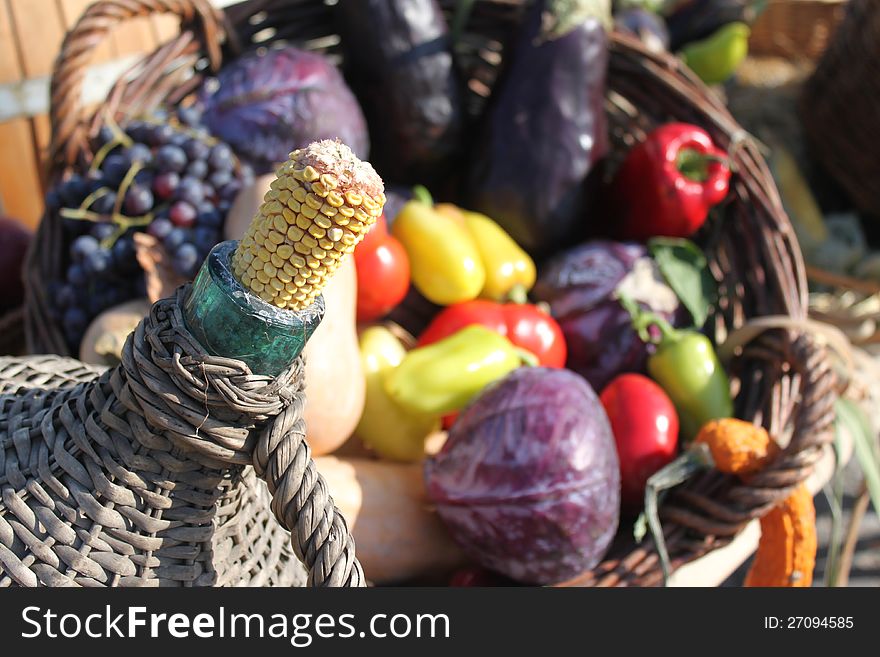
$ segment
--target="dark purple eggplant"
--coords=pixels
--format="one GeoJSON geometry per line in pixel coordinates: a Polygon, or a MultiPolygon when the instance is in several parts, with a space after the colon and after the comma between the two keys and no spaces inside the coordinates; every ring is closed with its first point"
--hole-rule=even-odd
{"type": "Polygon", "coordinates": [[[436,0],[349,0],[337,3],[336,14],[344,52],[346,75],[361,103],[370,129],[371,143],[370,161],[388,182],[432,185],[442,180],[450,170],[463,140],[464,111],[459,80],[454,66],[448,27],[436,0]]]}
{"type": "Polygon", "coordinates": [[[715,32],[724,25],[733,22],[752,23],[766,4],[766,0],[681,0],[666,12],[666,22],[670,37],[670,48],[675,52],[686,44],[706,38],[715,32]]]}
{"type": "Polygon", "coordinates": [[[664,21],[660,16],[648,10],[636,7],[622,10],[614,14],[614,20],[616,29],[633,35],[640,39],[644,45],[655,52],[661,52],[669,49],[669,34],[664,21]]]}
{"type": "Polygon", "coordinates": [[[505,66],[496,83],[469,159],[468,206],[493,218],[528,252],[539,257],[575,240],[586,228],[587,177],[608,150],[607,122],[604,105],[608,58],[607,27],[610,23],[610,0],[537,0],[526,13],[515,40],[504,49],[505,66]]]}

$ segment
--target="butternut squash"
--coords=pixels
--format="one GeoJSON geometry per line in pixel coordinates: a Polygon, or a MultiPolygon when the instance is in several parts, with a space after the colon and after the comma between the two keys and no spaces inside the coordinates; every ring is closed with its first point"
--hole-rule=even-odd
{"type": "Polygon", "coordinates": [[[246,185],[240,190],[228,212],[224,225],[223,236],[225,240],[240,240],[249,227],[252,220],[258,211],[266,193],[270,188],[270,184],[275,178],[274,173],[256,177],[250,185],[246,185]]]}
{"type": "Polygon", "coordinates": [[[353,259],[347,258],[324,289],[326,309],[324,319],[306,345],[304,352],[306,360],[305,375],[307,398],[304,414],[307,426],[307,439],[314,454],[318,456],[331,453],[345,443],[353,433],[363,411],[365,400],[365,380],[356,333],[356,274],[353,259]]]}
{"type": "Polygon", "coordinates": [[[451,538],[437,514],[430,509],[424,490],[421,464],[403,464],[356,458],[344,459],[330,456],[316,459],[317,468],[326,480],[333,499],[347,521],[356,543],[357,555],[369,580],[377,584],[390,584],[417,579],[422,581],[440,578],[446,581],[451,573],[467,561],[451,538]]]}
{"type": "Polygon", "coordinates": [[[120,362],[122,348],[128,336],[136,327],[138,323],[150,311],[151,303],[147,298],[133,300],[113,307],[99,314],[88,327],[80,345],[79,359],[87,364],[113,366],[120,362]]]}

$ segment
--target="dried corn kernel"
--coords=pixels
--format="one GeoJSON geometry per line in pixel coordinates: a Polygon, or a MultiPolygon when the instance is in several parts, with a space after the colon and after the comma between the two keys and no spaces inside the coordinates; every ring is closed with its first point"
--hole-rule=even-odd
{"type": "Polygon", "coordinates": [[[353,250],[381,213],[385,200],[382,183],[370,165],[359,161],[349,148],[338,142],[326,140],[292,152],[289,161],[279,168],[261,207],[248,229],[233,257],[233,269],[242,284],[268,302],[280,308],[299,310],[314,302],[327,280],[337,269],[340,259],[353,250]]]}

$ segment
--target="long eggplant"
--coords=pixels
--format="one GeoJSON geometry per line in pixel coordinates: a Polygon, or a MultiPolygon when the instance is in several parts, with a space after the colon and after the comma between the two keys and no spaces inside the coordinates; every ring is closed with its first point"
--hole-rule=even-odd
{"type": "Polygon", "coordinates": [[[469,158],[468,206],[495,219],[522,246],[534,256],[540,257],[578,238],[586,229],[586,204],[588,176],[608,150],[608,130],[604,104],[608,59],[608,27],[610,23],[610,0],[537,0],[527,11],[515,40],[504,49],[506,64],[495,85],[469,158]]]}
{"type": "Polygon", "coordinates": [[[361,102],[371,133],[370,160],[388,182],[434,185],[450,171],[463,140],[464,111],[459,79],[454,66],[448,26],[436,0],[345,0],[337,3],[336,14],[345,59],[344,66],[346,77],[361,102]]]}

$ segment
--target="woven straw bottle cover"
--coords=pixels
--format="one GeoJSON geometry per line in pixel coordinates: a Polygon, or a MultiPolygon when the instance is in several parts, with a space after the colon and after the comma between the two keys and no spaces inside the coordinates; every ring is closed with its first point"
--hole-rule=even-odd
{"type": "MultiPolygon", "coordinates": [[[[231,554],[214,554],[212,538],[229,516],[248,514],[252,491],[241,487],[259,485],[247,466],[268,484],[273,516],[289,533],[292,550],[308,570],[308,586],[362,586],[366,584],[350,534],[309,454],[303,418],[304,392],[302,347],[323,317],[322,286],[375,222],[385,202],[382,182],[368,163],[360,162],[344,144],[324,140],[294,152],[280,170],[242,242],[224,242],[213,249],[193,283],[180,287],[174,296],[157,302],[126,341],[120,365],[78,385],[70,370],[85,366],[65,358],[0,359],[0,585],[47,586],[74,585],[112,586],[195,585],[249,582],[244,573],[238,582],[230,580],[231,554]]],[[[267,554],[255,558],[267,568],[276,568],[280,550],[262,545],[267,554]]],[[[237,541],[238,552],[257,549],[241,544],[260,529],[237,541]]]]}

